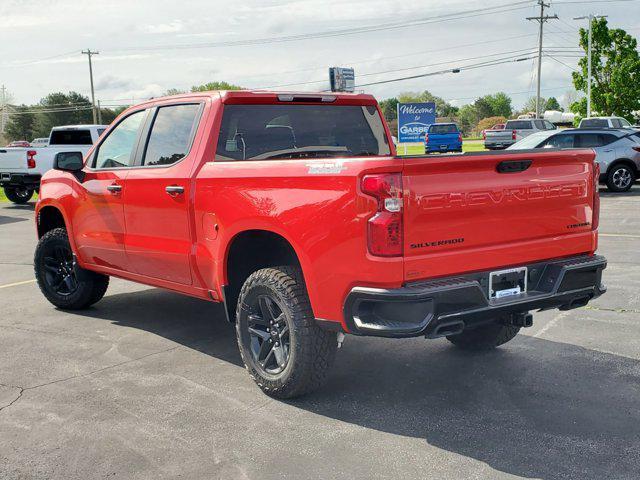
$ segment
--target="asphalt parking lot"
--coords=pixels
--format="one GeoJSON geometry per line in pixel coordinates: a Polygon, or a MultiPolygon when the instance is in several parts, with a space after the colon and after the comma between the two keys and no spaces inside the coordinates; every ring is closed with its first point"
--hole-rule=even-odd
{"type": "Polygon", "coordinates": [[[31,263],[35,242],[32,207],[0,202],[0,479],[14,479],[167,478],[420,479],[496,479],[511,478],[640,479],[640,185],[625,194],[602,194],[600,252],[610,260],[604,277],[610,291],[588,307],[566,312],[551,311],[535,315],[535,325],[506,346],[487,354],[460,353],[445,340],[346,338],[328,386],[310,397],[287,402],[272,400],[261,393],[241,366],[232,327],[225,323],[217,305],[114,279],[105,299],[83,313],[60,312],[47,303],[34,282],[31,263]]]}

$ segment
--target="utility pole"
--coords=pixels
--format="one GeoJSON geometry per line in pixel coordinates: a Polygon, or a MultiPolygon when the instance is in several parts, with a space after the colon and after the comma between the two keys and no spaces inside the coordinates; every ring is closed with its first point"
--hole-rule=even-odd
{"type": "Polygon", "coordinates": [[[100,53],[97,51],[92,51],[89,49],[80,53],[88,55],[89,67],[90,77],[91,93],[92,105],[93,119],[93,123],[96,124],[97,122],[96,108],[94,90],[93,76],[92,67],[92,55],[97,55],[100,53]]]}
{"type": "Polygon", "coordinates": [[[550,4],[545,4],[543,0],[538,0],[538,4],[540,5],[540,17],[527,17],[527,20],[532,21],[534,20],[539,22],[539,38],[538,61],[537,87],[536,104],[536,118],[540,118],[541,102],[541,84],[542,62],[543,35],[544,31],[543,27],[545,22],[552,19],[558,19],[558,15],[548,16],[550,15],[545,16],[544,12],[546,8],[550,7],[550,4]]]}
{"type": "Polygon", "coordinates": [[[587,59],[588,63],[587,86],[587,118],[591,118],[591,96],[592,74],[592,30],[593,20],[597,18],[606,18],[606,15],[595,15],[591,14],[587,16],[575,17],[574,16],[574,20],[583,20],[588,19],[589,22],[588,27],[588,46],[587,59]]]}
{"type": "Polygon", "coordinates": [[[0,94],[0,129],[0,134],[4,134],[4,129],[6,101],[6,88],[4,84],[0,87],[1,96],[0,94]]]}

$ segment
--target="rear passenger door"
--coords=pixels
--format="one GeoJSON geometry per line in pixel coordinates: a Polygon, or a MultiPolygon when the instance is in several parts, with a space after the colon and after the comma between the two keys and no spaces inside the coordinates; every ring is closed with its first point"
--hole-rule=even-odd
{"type": "Polygon", "coordinates": [[[182,103],[184,104],[162,105],[152,110],[145,128],[144,145],[140,150],[136,168],[129,172],[124,200],[126,229],[125,246],[131,271],[148,277],[185,285],[192,284],[190,260],[192,243],[189,208],[191,171],[196,155],[195,135],[203,107],[202,103],[182,103]]]}

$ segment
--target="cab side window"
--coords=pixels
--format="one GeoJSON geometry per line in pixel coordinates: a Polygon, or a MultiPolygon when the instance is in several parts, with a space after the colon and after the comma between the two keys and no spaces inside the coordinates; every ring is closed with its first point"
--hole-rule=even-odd
{"type": "Polygon", "coordinates": [[[152,125],[143,160],[143,165],[150,166],[171,165],[185,157],[189,152],[197,124],[197,120],[200,109],[200,104],[183,104],[179,105],[159,107],[152,125]]]}
{"type": "Polygon", "coordinates": [[[94,168],[99,169],[116,168],[129,167],[133,165],[140,130],[144,122],[146,115],[146,110],[141,110],[130,115],[123,120],[114,128],[100,145],[95,156],[94,168]]]}

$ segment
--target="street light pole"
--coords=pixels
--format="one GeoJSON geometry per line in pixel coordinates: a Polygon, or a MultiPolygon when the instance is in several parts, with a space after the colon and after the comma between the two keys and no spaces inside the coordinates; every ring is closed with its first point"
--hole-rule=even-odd
{"type": "Polygon", "coordinates": [[[95,100],[94,87],[92,67],[92,55],[97,55],[100,53],[97,51],[92,51],[89,49],[80,53],[88,55],[90,77],[91,95],[92,103],[93,123],[96,124],[97,122],[97,116],[95,100]]]}
{"type": "Polygon", "coordinates": [[[592,97],[591,93],[592,83],[592,32],[593,20],[597,18],[606,18],[607,16],[598,15],[598,16],[591,14],[587,16],[575,17],[574,20],[581,20],[588,19],[589,22],[588,27],[588,35],[587,60],[588,64],[587,83],[587,118],[591,118],[591,109],[592,97]]]}

